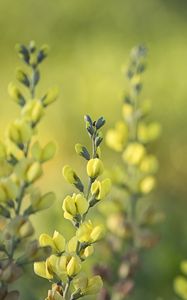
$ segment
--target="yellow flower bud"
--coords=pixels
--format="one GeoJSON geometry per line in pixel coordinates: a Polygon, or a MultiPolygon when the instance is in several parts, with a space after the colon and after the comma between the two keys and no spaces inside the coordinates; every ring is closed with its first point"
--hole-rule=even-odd
{"type": "Polygon", "coordinates": [[[88,295],[97,294],[100,290],[102,288],[103,284],[101,277],[97,275],[90,278],[88,278],[84,275],[81,275],[81,276],[75,279],[74,279],[73,283],[76,290],[80,289],[82,294],[84,295],[88,295]]]}
{"type": "Polygon", "coordinates": [[[104,198],[109,194],[111,187],[111,180],[108,178],[100,182],[100,181],[95,180],[93,184],[92,182],[91,191],[92,195],[94,195],[97,200],[100,200],[104,198]]]}
{"type": "Polygon", "coordinates": [[[75,172],[70,166],[66,165],[65,167],[64,165],[62,172],[64,177],[67,182],[71,184],[75,184],[77,180],[77,178],[76,180],[77,176],[75,172]]]}
{"type": "Polygon", "coordinates": [[[81,225],[77,230],[76,234],[77,238],[80,242],[88,242],[92,243],[97,241],[102,238],[104,234],[104,230],[103,226],[99,225],[94,227],[91,221],[90,220],[81,224],[81,225]]]}
{"type": "Polygon", "coordinates": [[[59,232],[55,231],[53,235],[53,237],[51,237],[47,234],[41,234],[39,238],[39,242],[42,247],[46,246],[50,246],[53,250],[60,253],[64,252],[65,248],[65,238],[59,232]]]}
{"type": "Polygon", "coordinates": [[[141,122],[138,127],[138,133],[137,131],[138,138],[141,142],[146,143],[154,140],[157,139],[160,134],[161,130],[160,124],[156,123],[156,122],[148,124],[148,125],[143,122],[141,122]]]}
{"type": "Polygon", "coordinates": [[[28,121],[30,121],[34,123],[34,124],[40,121],[40,120],[44,114],[44,109],[42,104],[40,100],[36,99],[33,99],[26,104],[22,110],[22,114],[24,118],[28,121]]]}
{"type": "Polygon", "coordinates": [[[33,182],[39,178],[42,174],[42,169],[40,163],[36,162],[34,162],[34,164],[33,162],[27,171],[26,176],[27,181],[29,182],[33,182]]]}
{"type": "Polygon", "coordinates": [[[174,281],[174,287],[175,291],[182,299],[187,300],[187,279],[181,276],[178,276],[174,281]]]}
{"type": "Polygon", "coordinates": [[[24,97],[23,96],[20,91],[17,87],[17,86],[12,83],[11,82],[8,86],[8,92],[11,98],[17,103],[21,105],[24,105],[25,103],[24,97]]]}
{"type": "Polygon", "coordinates": [[[140,164],[140,171],[144,173],[155,173],[158,169],[158,162],[155,156],[153,155],[148,155],[144,157],[140,164]]]}
{"type": "Polygon", "coordinates": [[[104,168],[103,164],[101,160],[97,158],[92,158],[94,159],[90,159],[87,164],[87,172],[88,176],[92,178],[96,178],[103,173],[104,169],[104,168]]]}
{"type": "Polygon", "coordinates": [[[33,195],[31,198],[31,203],[34,211],[38,211],[49,208],[51,206],[52,206],[56,198],[54,193],[53,192],[49,192],[43,195],[44,196],[37,195],[33,195]]]}
{"type": "Polygon", "coordinates": [[[23,120],[17,120],[9,126],[8,131],[8,136],[10,139],[12,141],[18,145],[23,144],[27,142],[31,139],[33,132],[31,127],[28,123],[23,120]]]}
{"type": "Polygon", "coordinates": [[[67,248],[68,252],[72,253],[70,252],[76,252],[77,246],[78,241],[76,236],[75,236],[71,238],[68,243],[67,248]]]}
{"type": "Polygon", "coordinates": [[[106,144],[112,149],[118,152],[121,152],[124,148],[127,142],[128,138],[128,129],[127,125],[123,122],[119,121],[121,122],[116,123],[115,128],[113,129],[108,130],[107,134],[106,135],[106,144]]]}
{"type": "Polygon", "coordinates": [[[90,235],[91,240],[94,242],[95,242],[103,238],[104,234],[105,230],[104,232],[104,227],[101,225],[97,225],[99,226],[94,227],[90,235]]]}
{"type": "Polygon", "coordinates": [[[73,194],[73,196],[67,196],[64,200],[63,205],[62,207],[65,213],[64,212],[64,217],[71,220],[74,217],[79,214],[81,215],[85,213],[88,209],[89,205],[87,199],[80,194],[73,194]]]}
{"type": "Polygon", "coordinates": [[[16,184],[9,178],[5,179],[0,181],[0,202],[4,202],[8,200],[15,200],[17,196],[18,192],[18,188],[16,184]]]}
{"type": "Polygon", "coordinates": [[[132,118],[133,113],[133,109],[132,105],[128,103],[124,103],[123,106],[123,110],[122,108],[123,118],[124,116],[125,120],[130,120],[128,119],[132,118]]]}
{"type": "Polygon", "coordinates": [[[53,142],[49,142],[48,145],[47,143],[43,149],[42,154],[42,162],[45,162],[53,158],[56,152],[56,144],[53,142]]]}
{"type": "Polygon", "coordinates": [[[91,245],[87,247],[86,247],[81,255],[82,256],[85,258],[86,258],[92,255],[94,251],[94,247],[91,245]]]}
{"type": "Polygon", "coordinates": [[[59,94],[59,91],[58,87],[54,87],[50,89],[44,97],[42,101],[44,106],[48,106],[49,105],[55,101],[56,101],[57,98],[59,94]]]}
{"type": "Polygon", "coordinates": [[[72,277],[76,275],[77,275],[81,268],[81,265],[79,260],[78,257],[75,257],[73,255],[67,265],[67,272],[68,276],[72,277]]]}
{"type": "Polygon", "coordinates": [[[99,293],[99,292],[103,286],[103,283],[101,277],[97,275],[98,276],[94,276],[88,279],[88,283],[85,293],[86,295],[90,295],[99,293]]]}
{"type": "Polygon", "coordinates": [[[53,235],[53,241],[56,248],[58,252],[63,252],[65,249],[65,239],[59,232],[55,231],[53,235]]]}
{"type": "Polygon", "coordinates": [[[34,265],[34,270],[35,274],[39,276],[50,280],[51,278],[52,280],[53,276],[52,272],[49,272],[48,268],[47,270],[46,262],[35,262],[34,265]]]}
{"type": "Polygon", "coordinates": [[[145,194],[147,194],[151,192],[155,186],[156,185],[156,181],[154,177],[152,176],[146,176],[142,181],[141,179],[140,186],[140,191],[145,194]]]}
{"type": "Polygon", "coordinates": [[[22,225],[19,230],[19,236],[21,239],[26,238],[30,236],[34,233],[34,229],[30,221],[28,220],[26,220],[26,222],[22,224],[22,225]]]}
{"type": "Polygon", "coordinates": [[[130,143],[124,151],[122,156],[124,161],[129,164],[134,165],[138,165],[144,156],[146,152],[145,148],[142,144],[136,143],[130,143]]]}

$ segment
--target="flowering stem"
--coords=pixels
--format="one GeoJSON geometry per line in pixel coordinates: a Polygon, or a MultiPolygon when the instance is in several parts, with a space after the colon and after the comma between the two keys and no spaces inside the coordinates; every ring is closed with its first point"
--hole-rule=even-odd
{"type": "Polygon", "coordinates": [[[68,278],[64,291],[63,296],[65,300],[68,300],[68,293],[72,279],[73,278],[69,277],[68,278]]]}

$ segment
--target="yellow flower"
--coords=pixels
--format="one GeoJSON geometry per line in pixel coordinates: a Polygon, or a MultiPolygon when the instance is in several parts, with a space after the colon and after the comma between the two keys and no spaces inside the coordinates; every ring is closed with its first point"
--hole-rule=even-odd
{"type": "Polygon", "coordinates": [[[91,221],[90,220],[81,224],[81,225],[77,230],[76,234],[77,238],[80,242],[86,242],[91,243],[95,242],[99,240],[103,237],[104,233],[104,229],[102,225],[98,225],[94,227],[91,221]]]}
{"type": "Polygon", "coordinates": [[[0,159],[5,159],[7,154],[6,147],[7,146],[3,145],[5,144],[0,141],[0,159]]]}
{"type": "Polygon", "coordinates": [[[44,114],[44,109],[42,104],[40,100],[36,99],[32,99],[32,101],[30,101],[24,106],[22,110],[22,114],[25,119],[25,120],[30,121],[34,123],[38,123],[44,114]]]}
{"type": "Polygon", "coordinates": [[[39,242],[42,247],[46,246],[50,246],[53,250],[60,253],[65,251],[65,238],[59,232],[55,231],[52,237],[47,234],[41,234],[39,238],[39,242]]]}
{"type": "Polygon", "coordinates": [[[152,191],[156,184],[156,181],[154,177],[152,176],[146,176],[145,178],[141,180],[140,185],[140,191],[145,194],[147,194],[152,191]]]}
{"type": "Polygon", "coordinates": [[[87,278],[87,277],[83,275],[75,279],[73,283],[76,290],[80,289],[82,294],[84,295],[88,295],[97,294],[101,289],[103,285],[103,283],[101,277],[97,275],[90,278],[87,278]]]}
{"type": "Polygon", "coordinates": [[[90,159],[87,164],[87,172],[88,176],[92,178],[96,178],[103,173],[104,169],[104,167],[102,161],[98,158],[92,158],[94,159],[90,159]]]}
{"type": "Polygon", "coordinates": [[[53,192],[49,192],[41,196],[40,194],[38,195],[33,194],[31,197],[31,201],[32,207],[34,211],[38,211],[49,208],[54,202],[56,198],[54,193],[53,192]]]}
{"type": "Polygon", "coordinates": [[[128,130],[127,126],[124,122],[120,121],[121,122],[116,123],[116,125],[114,129],[109,129],[106,135],[106,144],[112,149],[118,152],[121,152],[124,148],[128,138],[128,130]]]}
{"type": "Polygon", "coordinates": [[[153,155],[148,155],[144,157],[140,164],[140,171],[144,173],[155,173],[158,169],[158,162],[155,156],[153,155]]]}
{"type": "Polygon", "coordinates": [[[128,120],[132,117],[133,113],[133,109],[132,105],[128,103],[124,103],[123,106],[122,110],[123,116],[125,119],[126,120],[128,120]]]}
{"type": "Polygon", "coordinates": [[[134,165],[138,165],[144,156],[146,152],[145,147],[141,144],[137,143],[133,142],[135,143],[130,143],[124,151],[122,156],[124,161],[129,164],[134,165]]]}
{"type": "Polygon", "coordinates": [[[51,271],[49,270],[46,262],[35,262],[34,265],[34,270],[35,274],[39,276],[50,280],[51,279],[53,278],[53,275],[51,271]]]}
{"type": "Polygon", "coordinates": [[[22,95],[20,91],[17,87],[16,85],[11,82],[8,86],[8,92],[11,98],[17,103],[21,105],[24,105],[25,103],[24,97],[22,95]]]}
{"type": "Polygon", "coordinates": [[[8,129],[8,136],[11,141],[18,145],[23,144],[29,141],[32,136],[33,132],[31,126],[26,121],[17,119],[19,120],[13,121],[15,122],[11,124],[8,129]]]}
{"type": "Polygon", "coordinates": [[[137,132],[139,140],[144,143],[146,143],[154,140],[157,139],[160,134],[161,130],[161,128],[160,124],[156,123],[156,122],[148,124],[146,124],[143,122],[141,122],[138,127],[138,132],[137,132]]]}
{"type": "Polygon", "coordinates": [[[67,182],[71,184],[75,184],[77,181],[78,176],[76,174],[74,170],[68,165],[66,165],[65,167],[64,165],[62,172],[64,177],[67,182]]]}
{"type": "Polygon", "coordinates": [[[95,180],[93,184],[92,182],[91,191],[92,195],[94,195],[97,200],[101,200],[106,197],[109,193],[111,188],[111,180],[107,178],[100,182],[100,181],[95,180]]]}
{"type": "Polygon", "coordinates": [[[79,194],[73,194],[73,196],[68,196],[64,199],[62,209],[63,207],[64,212],[64,216],[67,220],[68,219],[72,220],[73,218],[74,217],[78,215],[83,215],[88,209],[89,205],[87,200],[83,195],[79,194]]]}
{"type": "Polygon", "coordinates": [[[59,94],[59,89],[58,87],[54,87],[50,89],[49,89],[45,96],[43,97],[42,102],[44,106],[48,106],[49,105],[55,101],[56,101],[57,98],[59,94]]]}
{"type": "Polygon", "coordinates": [[[79,260],[78,257],[72,256],[68,263],[66,268],[67,270],[67,275],[71,277],[75,276],[80,270],[81,269],[81,265],[79,260]]]}
{"type": "MultiPolygon", "coordinates": [[[[78,240],[76,236],[72,237],[69,241],[67,245],[67,251],[70,253],[76,253],[77,248],[78,240]]],[[[94,251],[94,247],[91,245],[89,246],[88,246],[81,250],[79,255],[80,255],[82,259],[84,259],[92,255],[94,251]]]]}
{"type": "Polygon", "coordinates": [[[0,202],[4,202],[8,200],[15,200],[18,194],[18,188],[16,184],[9,178],[5,179],[0,181],[0,202]]]}
{"type": "Polygon", "coordinates": [[[174,281],[174,287],[175,291],[182,299],[187,300],[187,279],[186,279],[182,276],[178,276],[174,281]]]}
{"type": "Polygon", "coordinates": [[[33,182],[37,179],[42,175],[42,171],[41,164],[38,162],[33,162],[30,166],[28,170],[27,171],[26,176],[26,180],[31,183],[32,182],[33,182]]]}
{"type": "Polygon", "coordinates": [[[34,158],[40,162],[43,163],[51,159],[52,159],[55,154],[56,150],[56,146],[54,142],[51,142],[47,143],[43,149],[42,148],[39,143],[40,142],[35,142],[33,146],[32,147],[32,154],[33,158],[34,158]]]}

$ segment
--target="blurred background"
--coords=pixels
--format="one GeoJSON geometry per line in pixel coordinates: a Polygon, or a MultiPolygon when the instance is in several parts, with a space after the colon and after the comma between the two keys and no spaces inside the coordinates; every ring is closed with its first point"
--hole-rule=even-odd
{"type": "MultiPolygon", "coordinates": [[[[75,156],[74,144],[78,142],[87,143],[84,127],[83,115],[87,113],[96,118],[103,114],[107,121],[105,130],[121,117],[121,97],[125,89],[125,80],[121,71],[128,59],[129,52],[132,47],[142,42],[149,48],[148,68],[144,77],[144,96],[150,98],[153,104],[152,119],[160,122],[163,128],[162,137],[153,147],[153,152],[157,154],[160,161],[159,182],[157,190],[154,195],[155,200],[166,216],[165,222],[159,225],[157,229],[161,237],[160,245],[143,255],[144,262],[137,277],[137,289],[130,299],[135,300],[146,300],[177,299],[173,291],[173,279],[179,272],[179,264],[182,259],[187,258],[187,201],[186,197],[187,193],[186,177],[187,173],[187,101],[187,1],[183,0],[81,0],[19,0],[15,1],[7,0],[0,0],[0,88],[1,92],[0,103],[0,133],[1,137],[10,120],[17,116],[18,111],[16,106],[8,97],[7,86],[10,81],[14,80],[15,69],[21,65],[14,51],[14,46],[17,42],[26,43],[33,39],[40,45],[47,43],[51,48],[50,56],[42,66],[42,79],[38,91],[39,95],[50,86],[57,85],[61,88],[60,100],[50,107],[40,128],[40,140],[44,142],[51,139],[57,140],[58,146],[58,152],[55,159],[47,165],[45,176],[41,182],[42,190],[47,191],[51,189],[56,191],[58,198],[56,205],[48,211],[34,217],[37,227],[37,237],[42,231],[52,233],[55,228],[68,235],[71,227],[68,222],[62,223],[62,214],[59,213],[63,197],[68,192],[68,188],[61,175],[61,169],[63,165],[69,162],[77,169],[81,167],[81,160],[75,156]]],[[[36,278],[33,273],[32,278],[19,282],[22,292],[22,299],[43,299],[48,284],[44,280],[36,278]],[[37,296],[33,296],[33,288],[37,291],[37,296]]],[[[111,153],[104,145],[103,149],[105,165],[110,165],[109,157],[111,153]]]]}

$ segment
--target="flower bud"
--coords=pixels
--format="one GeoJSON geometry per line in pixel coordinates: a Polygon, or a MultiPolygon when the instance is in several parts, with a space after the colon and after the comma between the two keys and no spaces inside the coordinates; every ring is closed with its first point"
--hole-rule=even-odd
{"type": "Polygon", "coordinates": [[[187,279],[182,276],[178,276],[174,281],[174,287],[175,291],[182,299],[186,299],[187,282],[187,279]]]}
{"type": "Polygon", "coordinates": [[[34,270],[35,274],[39,276],[50,280],[51,278],[52,280],[53,276],[52,272],[49,271],[47,267],[46,262],[35,262],[34,265],[34,270]]]}
{"type": "Polygon", "coordinates": [[[100,182],[100,181],[95,180],[93,184],[92,182],[91,191],[92,195],[94,195],[97,200],[101,200],[106,197],[109,193],[111,188],[111,180],[108,178],[100,182]]]}
{"type": "Polygon", "coordinates": [[[40,100],[36,99],[32,99],[34,100],[28,102],[24,107],[22,110],[22,114],[25,119],[26,120],[33,123],[34,124],[38,123],[43,116],[44,114],[44,109],[40,100]]]}
{"type": "Polygon", "coordinates": [[[128,129],[127,125],[123,122],[117,122],[114,129],[109,129],[106,135],[106,144],[112,149],[118,152],[121,152],[124,148],[127,142],[128,136],[128,129]]]}
{"type": "Polygon", "coordinates": [[[89,205],[87,199],[80,194],[73,194],[73,196],[67,196],[64,200],[62,208],[63,208],[64,212],[64,217],[71,220],[79,214],[81,215],[85,213],[88,209],[89,205]]]}
{"type": "Polygon", "coordinates": [[[125,103],[124,102],[122,111],[124,119],[128,121],[129,120],[132,118],[133,113],[133,109],[132,105],[128,103],[125,103]]]}
{"type": "Polygon", "coordinates": [[[104,169],[104,168],[103,164],[101,160],[97,158],[92,158],[94,159],[90,159],[87,164],[87,172],[88,176],[92,178],[96,178],[103,173],[104,169]]]}
{"type": "Polygon", "coordinates": [[[92,243],[97,241],[102,238],[104,234],[104,230],[103,226],[99,225],[95,227],[93,225],[91,221],[90,220],[81,224],[79,228],[78,228],[76,233],[77,239],[81,242],[88,242],[92,243]]]}
{"type": "Polygon", "coordinates": [[[28,77],[25,73],[26,72],[24,72],[20,69],[18,69],[16,75],[17,80],[21,82],[23,84],[28,87],[30,86],[30,81],[28,77]]]}
{"type": "Polygon", "coordinates": [[[53,158],[56,152],[56,144],[54,142],[51,142],[47,143],[43,149],[42,154],[42,162],[45,162],[53,158]]]}
{"type": "Polygon", "coordinates": [[[141,180],[140,185],[140,190],[143,194],[147,194],[151,192],[155,186],[156,185],[156,181],[154,177],[152,176],[146,176],[145,178],[141,180]]]}
{"type": "Polygon", "coordinates": [[[11,98],[17,103],[21,106],[24,106],[26,101],[25,100],[19,89],[12,83],[10,83],[8,87],[8,92],[11,98]]]}
{"type": "Polygon", "coordinates": [[[34,229],[30,221],[29,220],[25,220],[27,221],[20,227],[19,231],[19,235],[21,239],[26,238],[30,236],[34,233],[34,229]]]}
{"type": "Polygon", "coordinates": [[[77,274],[80,270],[81,269],[81,265],[79,260],[78,257],[76,257],[72,256],[72,257],[68,263],[67,266],[67,272],[68,276],[72,277],[76,275],[77,275],[77,274]]]}
{"type": "Polygon", "coordinates": [[[144,173],[151,174],[155,173],[158,169],[158,162],[155,156],[153,155],[148,155],[144,157],[140,164],[140,171],[144,173]]]}
{"type": "Polygon", "coordinates": [[[19,119],[17,120],[9,126],[8,131],[8,136],[12,142],[13,142],[18,145],[18,146],[28,142],[31,138],[33,133],[31,126],[26,122],[23,120],[19,120],[19,119]]]}
{"type": "Polygon", "coordinates": [[[32,182],[33,182],[39,178],[42,174],[42,171],[41,164],[37,162],[34,162],[34,164],[33,162],[27,171],[26,176],[26,180],[31,183],[32,182]]]}
{"type": "Polygon", "coordinates": [[[87,149],[85,149],[87,148],[81,145],[82,144],[77,143],[75,146],[75,150],[77,154],[83,157],[87,160],[91,159],[90,158],[90,155],[87,149]]]}
{"type": "Polygon", "coordinates": [[[160,134],[161,130],[160,124],[156,123],[156,122],[148,124],[148,125],[143,122],[141,122],[138,127],[137,136],[138,134],[138,139],[143,143],[151,142],[152,141],[156,139],[157,139],[160,134]]]}
{"type": "Polygon", "coordinates": [[[101,289],[103,285],[103,283],[101,277],[97,275],[98,276],[94,276],[90,278],[89,278],[87,287],[85,293],[87,295],[93,295],[99,293],[99,292],[101,289]]]}
{"type": "Polygon", "coordinates": [[[39,242],[42,247],[49,246],[55,251],[59,253],[60,253],[64,252],[65,248],[65,238],[59,232],[55,231],[53,235],[53,237],[51,237],[47,234],[41,234],[39,238],[39,242]]]}
{"type": "Polygon", "coordinates": [[[49,90],[48,91],[44,97],[43,96],[42,102],[44,106],[44,107],[49,105],[54,102],[55,102],[59,94],[59,90],[58,87],[54,87],[49,90]]]}
{"type": "Polygon", "coordinates": [[[52,206],[56,198],[54,193],[53,192],[49,192],[43,195],[44,196],[36,195],[32,195],[31,199],[31,203],[33,210],[34,211],[38,211],[49,208],[51,206],[52,206]]]}
{"type": "Polygon", "coordinates": [[[70,166],[66,165],[63,169],[62,172],[65,179],[68,183],[73,184],[75,185],[77,189],[79,189],[82,193],[84,188],[82,183],[80,179],[75,172],[70,166]]]}
{"type": "Polygon", "coordinates": [[[130,143],[127,147],[123,153],[122,157],[125,162],[131,165],[138,165],[144,156],[146,151],[144,146],[142,144],[133,142],[135,143],[130,143]]]}

